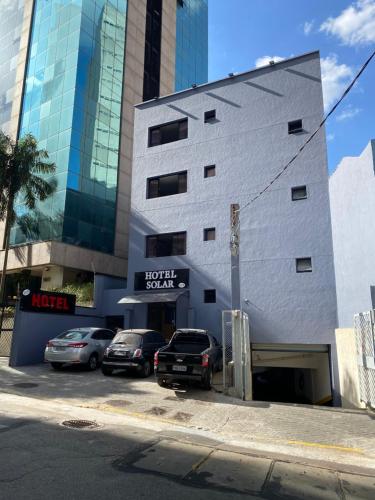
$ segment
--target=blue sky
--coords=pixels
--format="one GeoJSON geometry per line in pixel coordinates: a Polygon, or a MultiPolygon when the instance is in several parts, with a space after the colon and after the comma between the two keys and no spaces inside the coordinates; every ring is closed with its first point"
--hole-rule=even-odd
{"type": "MultiPolygon", "coordinates": [[[[265,56],[286,58],[314,50],[320,50],[321,56],[325,105],[327,110],[333,105],[375,47],[375,0],[360,0],[352,2],[347,0],[316,0],[312,1],[290,0],[209,0],[209,81],[224,77],[230,72],[241,72],[255,67],[258,60],[265,56]]],[[[375,59],[373,59],[358,83],[329,120],[326,128],[327,132],[328,160],[330,173],[334,170],[343,156],[358,156],[371,139],[375,139],[375,59]]]]}

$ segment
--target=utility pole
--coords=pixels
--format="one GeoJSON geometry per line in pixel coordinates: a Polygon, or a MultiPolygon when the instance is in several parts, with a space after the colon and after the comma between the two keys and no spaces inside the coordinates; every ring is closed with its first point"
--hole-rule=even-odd
{"type": "Polygon", "coordinates": [[[234,387],[235,395],[242,399],[243,395],[242,359],[241,317],[240,280],[239,257],[239,204],[231,204],[230,209],[230,225],[231,233],[230,240],[231,262],[231,312],[232,318],[231,322],[232,334],[232,357],[234,374],[234,387]]]}
{"type": "Polygon", "coordinates": [[[239,204],[231,204],[230,209],[230,216],[231,234],[230,239],[231,261],[231,306],[232,310],[241,310],[240,284],[240,273],[239,250],[240,238],[239,225],[239,204]]]}
{"type": "Polygon", "coordinates": [[[230,239],[231,261],[231,296],[232,318],[232,346],[234,377],[234,386],[236,395],[244,400],[252,400],[252,394],[251,348],[250,344],[248,318],[241,310],[240,262],[239,249],[240,251],[240,209],[239,204],[232,204],[230,208],[230,215],[231,235],[230,239]]]}

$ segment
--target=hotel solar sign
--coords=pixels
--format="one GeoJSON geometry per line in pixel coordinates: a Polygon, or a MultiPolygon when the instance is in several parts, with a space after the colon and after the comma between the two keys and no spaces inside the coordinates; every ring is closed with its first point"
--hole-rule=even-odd
{"type": "Polygon", "coordinates": [[[135,272],[134,287],[134,291],[149,291],[158,290],[179,289],[183,289],[189,287],[189,269],[171,269],[167,270],[135,272]]]}

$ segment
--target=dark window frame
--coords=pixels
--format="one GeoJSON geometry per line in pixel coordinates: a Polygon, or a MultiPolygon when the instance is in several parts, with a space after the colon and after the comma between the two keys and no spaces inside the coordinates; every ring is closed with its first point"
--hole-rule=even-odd
{"type": "Polygon", "coordinates": [[[216,175],[216,164],[214,164],[210,165],[204,166],[204,178],[208,178],[215,177],[216,175]],[[214,174],[212,175],[208,175],[208,171],[210,171],[210,170],[214,172],[214,174]]]}
{"type": "Polygon", "coordinates": [[[216,303],[216,289],[205,289],[204,292],[204,303],[216,303]]]}
{"type": "Polygon", "coordinates": [[[288,124],[288,133],[289,135],[303,132],[303,120],[301,119],[296,119],[298,120],[289,121],[288,124]],[[301,126],[297,126],[297,124],[299,125],[301,126]]]}
{"type": "Polygon", "coordinates": [[[312,261],[312,257],[300,257],[295,259],[296,271],[298,273],[309,273],[313,271],[312,261]],[[299,269],[299,265],[301,262],[306,260],[309,260],[310,262],[310,269],[299,269]]]}
{"type": "Polygon", "coordinates": [[[216,119],[216,109],[211,109],[213,110],[205,111],[204,114],[204,123],[210,123],[215,121],[216,119]]]}
{"type": "Polygon", "coordinates": [[[295,186],[291,188],[291,197],[292,201],[297,201],[304,200],[308,198],[308,194],[307,187],[306,185],[301,185],[299,186],[295,186]],[[304,189],[305,191],[305,195],[302,197],[295,197],[295,193],[300,190],[301,190],[304,189]]]}
{"type": "MultiPolygon", "coordinates": [[[[183,171],[175,172],[151,177],[146,179],[147,184],[146,187],[146,198],[148,199],[152,199],[164,197],[169,196],[173,196],[177,194],[182,194],[187,192],[187,169],[183,171]],[[150,191],[152,191],[152,189],[150,189],[150,184],[154,181],[158,180],[159,182],[158,188],[158,192],[160,188],[160,179],[164,179],[168,177],[177,176],[183,176],[181,175],[185,174],[185,187],[186,189],[183,191],[179,191],[175,193],[167,194],[159,194],[155,196],[150,195],[150,191]]],[[[178,178],[177,186],[180,187],[180,181],[178,178]]]]}
{"type": "MultiPolygon", "coordinates": [[[[145,258],[153,258],[168,257],[173,256],[186,255],[187,249],[187,232],[185,231],[176,231],[178,232],[162,233],[147,235],[145,238],[145,258]],[[168,236],[172,237],[177,235],[183,235],[185,236],[184,247],[184,252],[182,253],[174,253],[163,255],[150,255],[149,241],[153,238],[163,237],[168,236]]],[[[173,246],[173,241],[172,239],[171,245],[173,246]]],[[[158,245],[158,243],[156,240],[156,245],[158,245]]],[[[157,252],[157,246],[156,248],[156,254],[157,252]]]]}
{"type": "Polygon", "coordinates": [[[188,138],[188,118],[184,118],[175,120],[154,126],[148,128],[148,147],[153,147],[171,143],[186,139],[188,138]],[[179,124],[178,133],[178,137],[172,140],[162,141],[162,131],[168,127],[179,124]],[[153,144],[152,136],[153,132],[159,130],[160,135],[160,139],[158,143],[153,144]],[[186,130],[183,129],[183,126],[181,129],[181,124],[186,124],[186,130]],[[185,135],[181,138],[180,135],[185,135]]]}
{"type": "Polygon", "coordinates": [[[205,242],[210,241],[215,241],[216,239],[216,227],[210,227],[208,228],[204,228],[203,231],[203,238],[205,242]],[[212,232],[213,230],[213,238],[208,238],[209,233],[212,232]]]}
{"type": "Polygon", "coordinates": [[[162,23],[162,0],[147,0],[146,9],[145,40],[144,63],[143,94],[143,101],[147,101],[159,96],[160,94],[160,80],[161,58],[162,23]]]}

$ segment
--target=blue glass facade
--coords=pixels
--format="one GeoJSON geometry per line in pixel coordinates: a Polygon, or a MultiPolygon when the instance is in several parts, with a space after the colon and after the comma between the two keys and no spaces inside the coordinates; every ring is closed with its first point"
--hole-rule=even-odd
{"type": "MultiPolygon", "coordinates": [[[[40,147],[47,150],[52,161],[56,163],[57,191],[52,197],[37,207],[38,239],[43,240],[53,239],[112,254],[114,246],[117,184],[119,155],[122,88],[123,83],[127,0],[36,0],[35,5],[23,103],[20,135],[30,132],[38,139],[40,147]]],[[[12,228],[11,239],[13,244],[25,243],[27,239],[18,226],[12,228]]],[[[24,209],[21,199],[16,206],[17,213],[22,214],[24,209]]]]}
{"type": "Polygon", "coordinates": [[[0,127],[3,132],[9,133],[9,128],[11,117],[13,103],[14,89],[16,78],[18,57],[23,20],[24,8],[24,0],[16,0],[12,2],[0,2],[1,15],[0,18],[0,45],[1,49],[0,54],[0,127]]]}
{"type": "Polygon", "coordinates": [[[208,79],[208,0],[181,0],[177,2],[176,25],[176,68],[175,91],[184,90],[194,84],[206,83],[208,79]]]}

